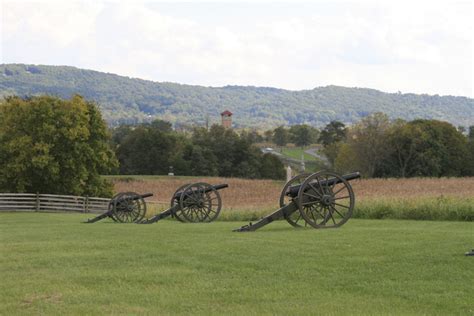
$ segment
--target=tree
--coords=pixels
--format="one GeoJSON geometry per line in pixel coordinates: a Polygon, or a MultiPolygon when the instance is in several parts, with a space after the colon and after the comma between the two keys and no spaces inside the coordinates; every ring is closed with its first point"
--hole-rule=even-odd
{"type": "Polygon", "coordinates": [[[249,130],[251,131],[244,130],[240,133],[240,137],[243,138],[244,138],[251,143],[258,143],[263,141],[263,137],[255,130],[249,130]]]}
{"type": "Polygon", "coordinates": [[[457,176],[469,174],[469,154],[468,143],[466,138],[459,129],[448,123],[434,120],[416,120],[408,123],[402,122],[394,125],[388,135],[388,141],[390,153],[386,160],[386,165],[380,175],[387,176],[407,177],[418,176],[457,176]]]}
{"type": "Polygon", "coordinates": [[[330,121],[320,133],[318,141],[323,144],[324,147],[321,152],[325,155],[331,165],[335,167],[336,158],[337,158],[342,144],[346,137],[346,129],[345,125],[341,122],[337,121],[330,121]]]}
{"type": "Polygon", "coordinates": [[[216,157],[218,162],[218,168],[219,176],[229,177],[236,176],[236,173],[241,173],[237,170],[237,166],[248,158],[247,151],[250,144],[246,141],[240,139],[238,134],[233,129],[226,129],[220,125],[212,125],[206,138],[206,144],[201,144],[201,146],[208,146],[216,157]]]}
{"type": "Polygon", "coordinates": [[[268,153],[263,155],[261,167],[260,172],[262,178],[280,180],[285,178],[286,174],[284,166],[280,159],[272,154],[268,153]]]}
{"type": "Polygon", "coordinates": [[[416,156],[414,169],[416,170],[414,174],[408,176],[459,176],[463,174],[463,169],[467,163],[466,161],[467,155],[467,140],[465,136],[449,123],[435,120],[414,120],[408,124],[420,129],[426,136],[416,149],[416,156]]]}
{"type": "MultiPolygon", "coordinates": [[[[474,137],[472,138],[470,138],[468,143],[467,146],[467,152],[468,152],[466,160],[466,167],[464,173],[464,175],[469,176],[474,176],[474,137]]],[[[474,129],[470,129],[473,130],[474,130],[474,129]]]]}
{"type": "Polygon", "coordinates": [[[374,113],[363,119],[349,130],[347,140],[352,152],[354,153],[354,164],[365,176],[372,177],[376,174],[377,169],[382,166],[384,160],[388,155],[387,134],[391,125],[388,116],[382,113],[374,113]]]}
{"type": "Polygon", "coordinates": [[[295,145],[303,147],[307,146],[313,143],[317,140],[319,136],[319,132],[317,129],[307,125],[305,124],[301,124],[303,125],[295,125],[291,126],[289,131],[291,140],[295,145]]]}
{"type": "Polygon", "coordinates": [[[167,129],[163,130],[163,124],[145,124],[137,127],[126,136],[117,148],[117,157],[120,162],[120,170],[121,174],[139,174],[146,175],[167,174],[170,166],[173,166],[176,174],[186,174],[189,172],[188,165],[181,160],[183,152],[187,144],[186,139],[175,132],[167,129]]]}
{"type": "Polygon", "coordinates": [[[184,160],[188,161],[189,163],[190,172],[189,175],[198,176],[218,176],[218,162],[216,157],[209,148],[203,147],[196,145],[189,144],[184,154],[184,160]]]}
{"type": "Polygon", "coordinates": [[[272,142],[273,140],[273,132],[272,130],[268,130],[264,132],[264,135],[263,140],[266,142],[272,142]]]}
{"type": "Polygon", "coordinates": [[[68,100],[64,100],[54,97],[46,96],[26,98],[12,97],[7,98],[0,103],[0,191],[7,192],[34,192],[60,194],[107,196],[112,195],[112,185],[107,181],[101,178],[100,174],[108,173],[117,167],[117,161],[113,152],[109,147],[109,137],[106,126],[96,105],[77,95],[68,100]]]}
{"type": "MultiPolygon", "coordinates": [[[[279,178],[284,172],[284,167],[282,163],[278,161],[277,157],[268,157],[264,155],[260,151],[245,134],[239,135],[230,129],[226,129],[219,125],[213,125],[209,130],[202,128],[196,128],[193,132],[191,140],[193,147],[198,146],[203,154],[205,151],[210,159],[209,164],[216,164],[217,174],[224,177],[265,178],[279,178]]],[[[190,154],[189,159],[196,158],[190,154]]],[[[204,160],[201,164],[205,164],[204,160]]]]}
{"type": "Polygon", "coordinates": [[[333,164],[335,170],[340,173],[343,174],[355,171],[356,169],[354,166],[354,158],[357,154],[349,144],[341,142],[337,142],[329,145],[324,148],[328,149],[332,147],[337,146],[338,147],[337,152],[337,156],[334,160],[332,164],[333,164]]]}
{"type": "Polygon", "coordinates": [[[326,157],[331,166],[335,166],[335,162],[339,154],[339,151],[344,143],[342,141],[338,142],[335,142],[327,145],[322,148],[322,152],[326,157]]]}
{"type": "Polygon", "coordinates": [[[332,121],[328,124],[327,124],[320,134],[319,141],[321,143],[325,146],[327,146],[334,143],[342,141],[345,139],[346,129],[345,125],[341,122],[337,121],[332,121]]]}
{"type": "Polygon", "coordinates": [[[122,143],[125,137],[130,134],[133,130],[132,126],[128,125],[118,125],[120,126],[111,129],[111,135],[112,133],[111,141],[112,147],[115,149],[118,145],[122,143]]]}
{"type": "Polygon", "coordinates": [[[470,175],[474,172],[474,149],[470,148],[467,138],[451,124],[435,120],[416,120],[409,122],[401,120],[390,122],[385,114],[375,113],[362,120],[348,131],[347,143],[343,143],[338,149],[338,153],[334,165],[338,171],[359,170],[366,176],[373,177],[455,176],[470,175]]]}
{"type": "Polygon", "coordinates": [[[426,142],[429,136],[425,133],[419,127],[412,124],[407,124],[406,122],[399,120],[391,128],[388,132],[388,147],[390,152],[390,156],[385,164],[383,174],[389,176],[406,177],[406,176],[415,172],[415,166],[414,162],[417,155],[417,148],[419,148],[423,142],[426,142]]]}
{"type": "Polygon", "coordinates": [[[278,126],[273,132],[273,139],[276,145],[281,147],[286,146],[289,140],[289,135],[288,130],[283,127],[284,126],[278,126]]]}
{"type": "Polygon", "coordinates": [[[156,129],[163,132],[171,132],[172,130],[172,124],[169,122],[162,120],[155,120],[150,123],[150,124],[153,129],[156,129]]]}

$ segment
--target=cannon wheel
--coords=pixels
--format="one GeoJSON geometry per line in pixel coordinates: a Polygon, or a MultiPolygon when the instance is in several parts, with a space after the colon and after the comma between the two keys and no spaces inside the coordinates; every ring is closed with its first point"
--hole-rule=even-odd
{"type": "Polygon", "coordinates": [[[109,216],[114,222],[118,222],[118,220],[114,215],[114,204],[115,206],[114,202],[121,197],[124,193],[122,192],[113,196],[111,200],[109,202],[108,208],[109,216]]]}
{"type": "Polygon", "coordinates": [[[341,226],[348,221],[352,214],[355,202],[355,197],[351,186],[349,182],[336,173],[327,171],[321,171],[311,175],[303,182],[298,193],[298,205],[300,214],[308,224],[315,228],[335,228],[341,226]],[[328,180],[336,178],[338,183],[331,185],[327,184],[328,180]]]}
{"type": "MultiPolygon", "coordinates": [[[[279,202],[280,204],[280,208],[285,206],[290,203],[292,199],[286,195],[290,187],[294,185],[301,185],[304,181],[310,174],[306,173],[302,173],[304,174],[297,175],[288,181],[283,188],[281,193],[279,202]]],[[[305,225],[303,226],[307,226],[307,222],[302,218],[301,212],[294,212],[288,216],[284,215],[284,217],[288,223],[295,227],[304,227],[301,225],[304,221],[305,225]]]]}
{"type": "Polygon", "coordinates": [[[195,183],[189,185],[184,189],[179,201],[182,214],[187,221],[192,222],[210,222],[217,218],[220,212],[222,205],[222,201],[219,192],[209,184],[205,183],[195,183]]]}
{"type": "MultiPolygon", "coordinates": [[[[179,193],[179,192],[184,190],[184,189],[191,184],[187,183],[183,185],[176,190],[173,195],[170,202],[170,206],[172,209],[175,205],[179,204],[179,200],[174,197],[179,193]]],[[[182,209],[177,210],[179,211],[173,212],[172,216],[176,218],[177,220],[181,222],[185,222],[187,221],[182,215],[182,209]]]]}
{"type": "Polygon", "coordinates": [[[146,203],[143,198],[136,193],[132,192],[124,192],[116,195],[111,201],[109,205],[109,210],[111,207],[112,213],[112,217],[115,221],[123,223],[131,223],[140,222],[144,217],[146,213],[146,203]]]}

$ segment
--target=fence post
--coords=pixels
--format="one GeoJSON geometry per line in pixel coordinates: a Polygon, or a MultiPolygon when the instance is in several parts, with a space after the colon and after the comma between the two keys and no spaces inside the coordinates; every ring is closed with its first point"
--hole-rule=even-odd
{"type": "Polygon", "coordinates": [[[85,213],[89,213],[89,198],[87,195],[85,198],[85,213]]]}
{"type": "Polygon", "coordinates": [[[36,192],[36,212],[39,212],[40,209],[40,205],[39,192],[36,192]]]}

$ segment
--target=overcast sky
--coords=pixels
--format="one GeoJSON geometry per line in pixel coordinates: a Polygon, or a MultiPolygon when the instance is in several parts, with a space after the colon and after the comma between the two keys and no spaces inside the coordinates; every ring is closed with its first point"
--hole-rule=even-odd
{"type": "Polygon", "coordinates": [[[318,86],[337,85],[352,87],[367,87],[389,92],[396,91],[473,97],[473,6],[471,1],[458,2],[410,1],[330,1],[278,3],[267,1],[204,3],[197,1],[181,4],[152,1],[37,1],[1,0],[1,63],[16,63],[68,65],[157,81],[165,81],[208,86],[243,85],[268,86],[295,90],[310,89],[318,86]]]}

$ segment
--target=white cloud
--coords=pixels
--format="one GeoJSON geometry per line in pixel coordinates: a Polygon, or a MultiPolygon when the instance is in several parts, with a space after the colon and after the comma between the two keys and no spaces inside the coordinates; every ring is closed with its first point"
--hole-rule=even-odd
{"type": "Polygon", "coordinates": [[[392,4],[366,2],[302,4],[300,9],[293,4],[235,4],[207,6],[214,10],[199,10],[204,4],[176,4],[120,2],[63,1],[59,2],[21,2],[3,1],[2,6],[2,62],[17,62],[47,64],[65,64],[154,80],[216,86],[231,84],[270,86],[292,89],[310,89],[316,86],[334,84],[338,85],[368,87],[389,91],[462,95],[473,96],[472,49],[473,19],[471,3],[451,3],[411,2],[392,4]]]}

